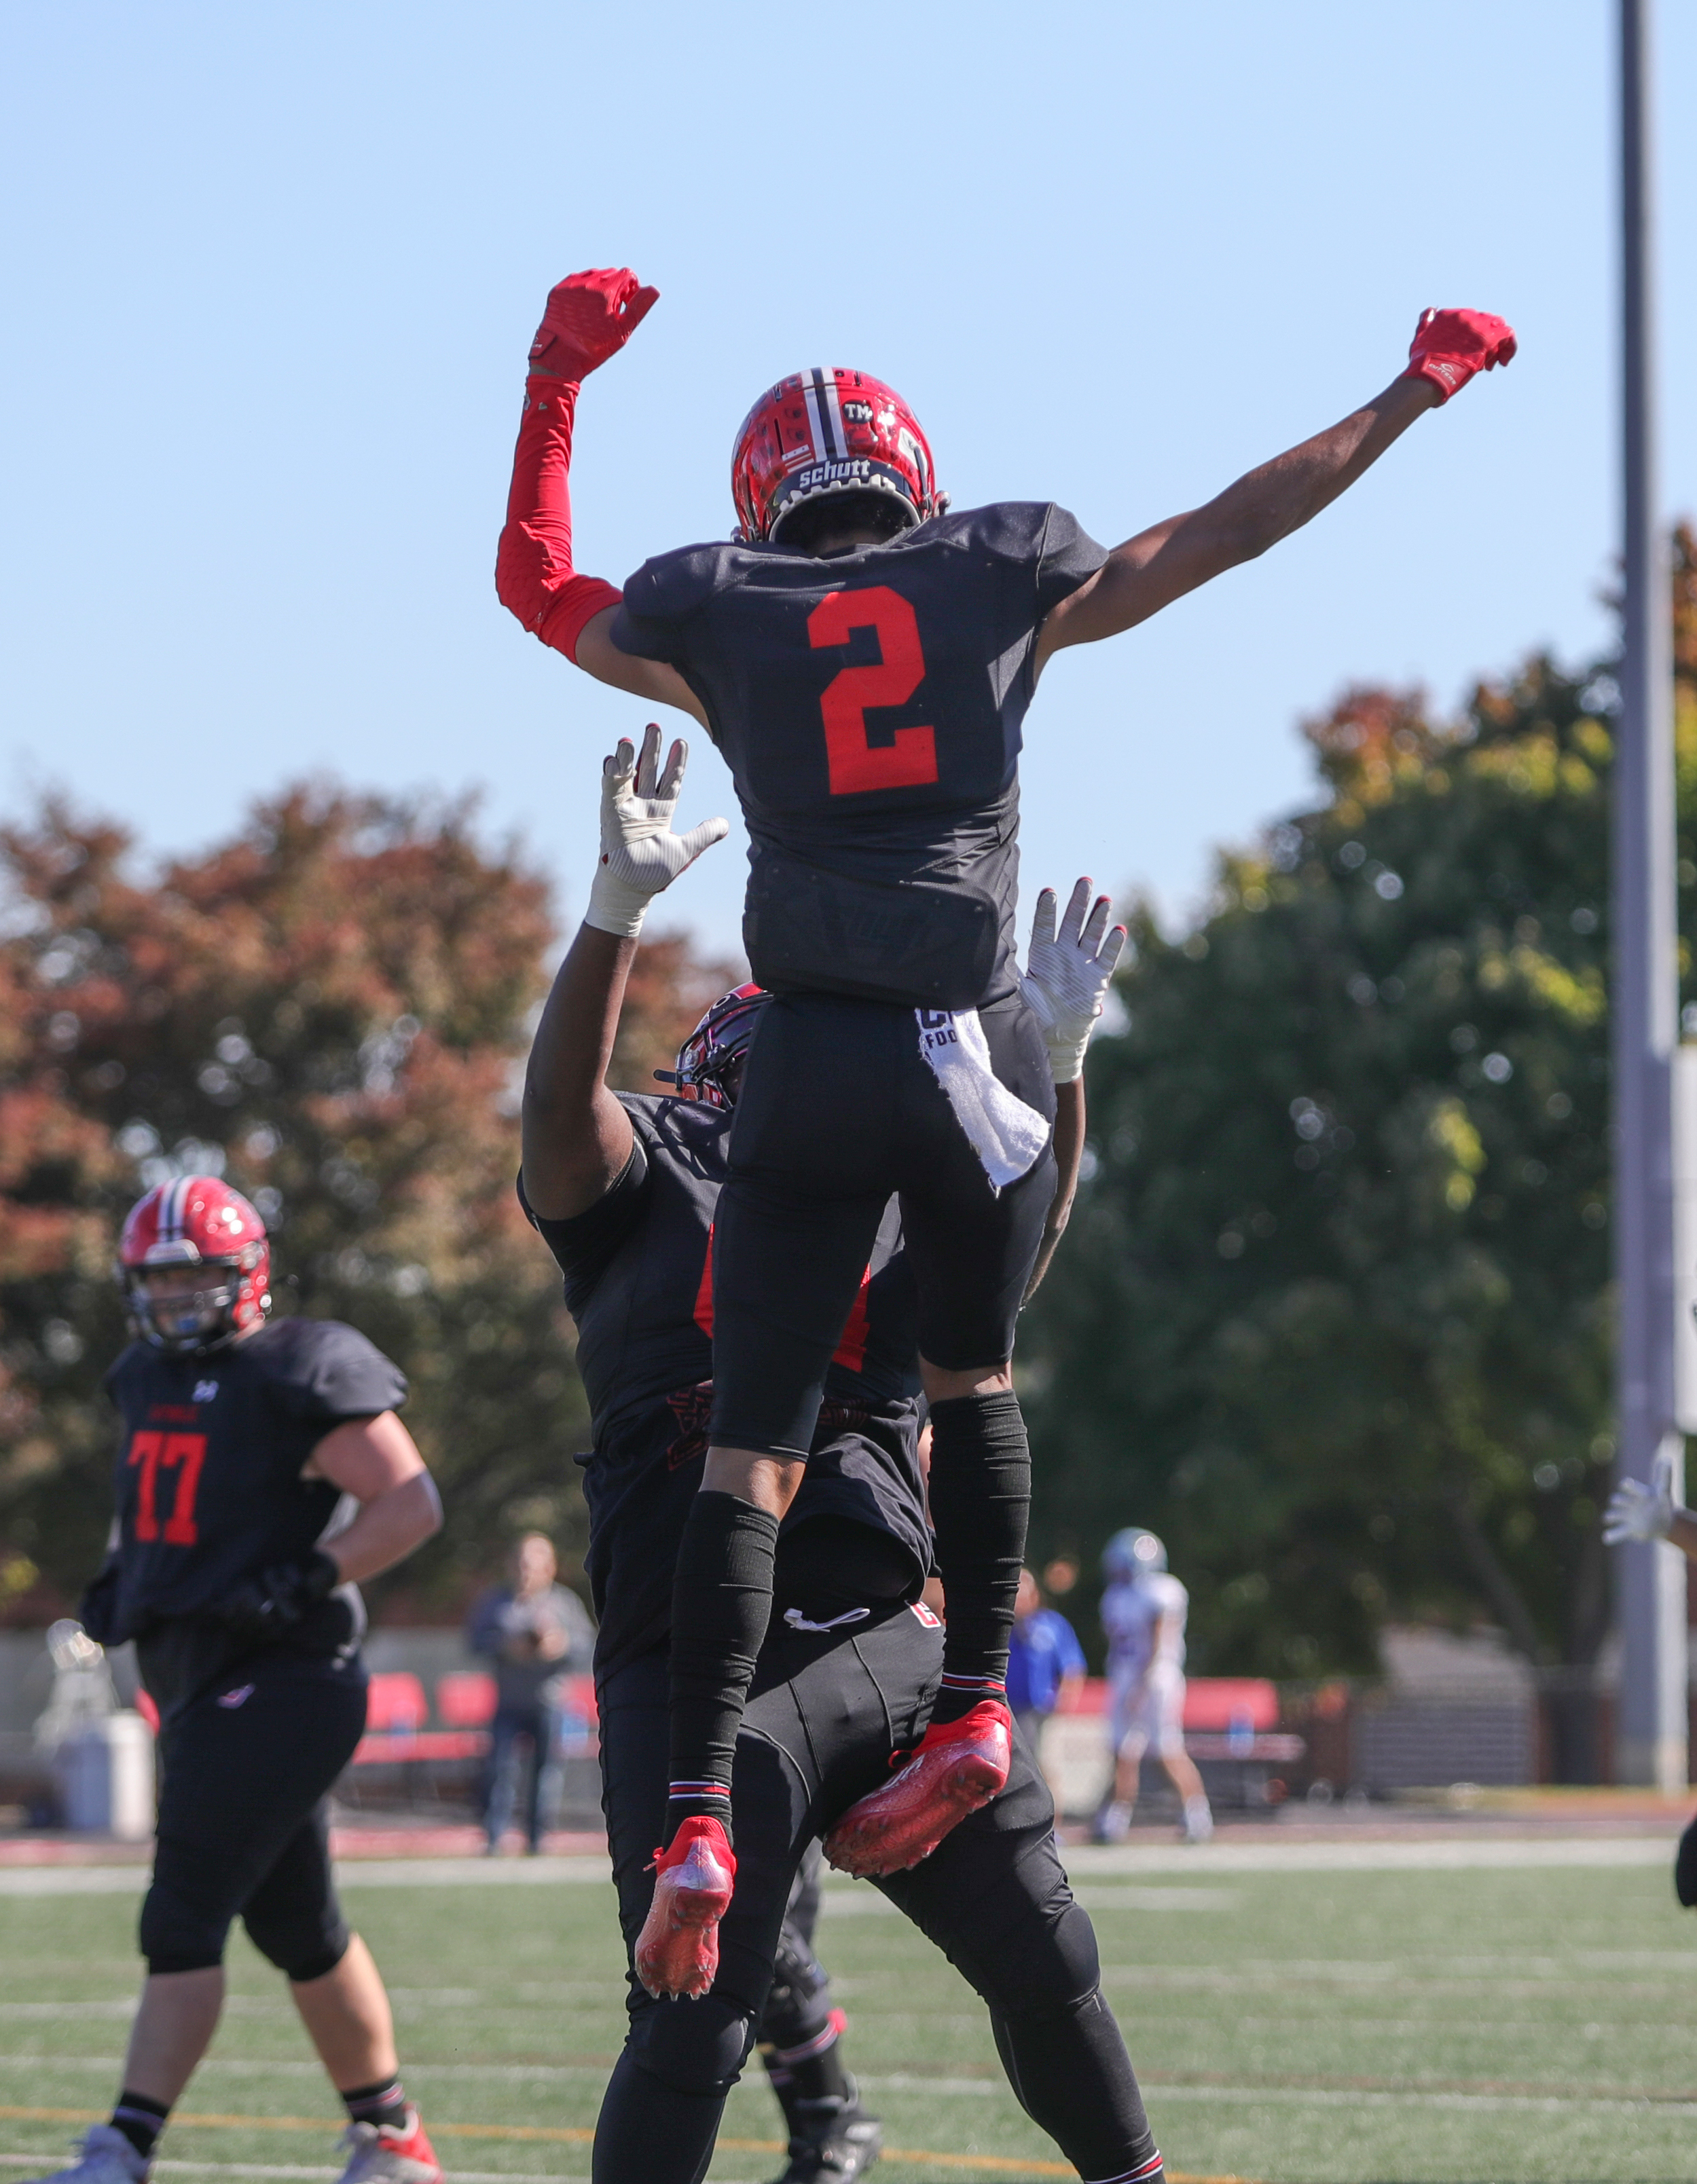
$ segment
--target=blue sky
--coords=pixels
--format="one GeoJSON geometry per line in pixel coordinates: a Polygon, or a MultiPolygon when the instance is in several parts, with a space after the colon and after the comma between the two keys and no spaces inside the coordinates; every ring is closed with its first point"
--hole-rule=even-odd
{"type": "MultiPolygon", "coordinates": [[[[1616,518],[1612,5],[1600,0],[1496,0],[1439,14],[1325,0],[1029,7],[925,0],[876,11],[681,6],[295,4],[287,8],[62,3],[8,12],[0,45],[0,209],[9,332],[0,353],[0,810],[16,813],[46,784],[129,822],[150,848],[192,848],[228,827],[251,794],[318,768],[386,788],[482,789],[492,827],[518,829],[577,909],[593,850],[598,759],[642,714],[535,645],[496,604],[490,579],[528,341],[550,281],[578,265],[629,262],[663,294],[630,348],[591,382],[580,409],[576,493],[580,566],[618,580],[649,553],[728,530],[730,434],[762,385],[808,362],[859,365],[900,387],[925,423],[957,506],[1001,497],[1058,499],[1112,543],[1342,414],[1393,376],[1425,304],[1473,303],[1516,321],[1521,357],[1421,424],[1350,497],[1302,536],[1130,636],[1056,660],[1027,725],[1025,879],[1149,886],[1175,914],[1198,895],[1212,849],[1304,798],[1309,774],[1293,723],[1353,677],[1425,681],[1442,700],[1538,644],[1576,658],[1604,641],[1616,518]]],[[[1665,357],[1692,351],[1697,151],[1661,130],[1665,357]]],[[[679,885],[671,911],[717,944],[734,944],[743,866],[733,844],[679,885]]],[[[1671,365],[1663,473],[1668,509],[1697,510],[1697,421],[1671,365]]],[[[1663,109],[1697,90],[1697,11],[1661,3],[1663,109]]],[[[685,816],[732,809],[724,768],[699,738],[685,816]]]]}

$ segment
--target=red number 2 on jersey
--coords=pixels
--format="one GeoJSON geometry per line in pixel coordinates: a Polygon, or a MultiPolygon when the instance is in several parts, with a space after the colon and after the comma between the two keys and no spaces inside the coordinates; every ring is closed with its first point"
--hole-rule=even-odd
{"type": "Polygon", "coordinates": [[[870,627],[877,632],[881,656],[879,663],[842,667],[821,695],[831,794],[845,795],[930,783],[938,780],[935,731],[929,725],[896,728],[890,745],[872,745],[864,720],[867,709],[900,705],[910,699],[926,672],[915,614],[910,602],[886,586],[829,593],[810,614],[807,626],[813,649],[844,644],[855,629],[870,627]]]}
{"type": "Polygon", "coordinates": [[[133,1435],[127,1458],[129,1467],[139,1467],[134,1536],[139,1540],[150,1541],[161,1538],[157,1507],[158,1471],[177,1469],[179,1474],[170,1514],[163,1529],[165,1543],[192,1546],[198,1542],[193,1512],[200,1474],[206,1454],[206,1435],[200,1433],[164,1433],[158,1430],[141,1430],[133,1435]]]}

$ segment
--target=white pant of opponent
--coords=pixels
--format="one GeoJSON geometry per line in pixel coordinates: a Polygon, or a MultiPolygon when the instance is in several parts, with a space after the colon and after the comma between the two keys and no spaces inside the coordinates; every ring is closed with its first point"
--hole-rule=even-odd
{"type": "Polygon", "coordinates": [[[1155,1669],[1141,1676],[1110,1669],[1110,1746],[1115,1758],[1130,1763],[1150,1754],[1163,1761],[1184,1754],[1182,1720],[1186,1680],[1181,1671],[1155,1669]]]}

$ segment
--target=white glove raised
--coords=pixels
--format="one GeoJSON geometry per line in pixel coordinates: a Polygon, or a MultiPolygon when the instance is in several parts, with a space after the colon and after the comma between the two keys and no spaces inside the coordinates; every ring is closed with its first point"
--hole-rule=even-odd
{"type": "Polygon", "coordinates": [[[1633,1479],[1624,1479],[1616,1486],[1605,1513],[1602,1537],[1606,1545],[1666,1540],[1670,1535],[1675,1513],[1672,1488],[1672,1466],[1666,1458],[1659,1456],[1653,1463],[1651,1482],[1648,1485],[1633,1479]]]}
{"type": "Polygon", "coordinates": [[[1028,952],[1028,967],[1019,978],[1020,993],[1041,1025],[1055,1084],[1075,1082],[1082,1072],[1084,1056],[1127,936],[1124,927],[1108,928],[1112,903],[1105,895],[1091,904],[1091,880],[1083,877],[1076,883],[1057,933],[1055,892],[1046,888],[1038,897],[1028,952]]]}
{"type": "Polygon", "coordinates": [[[658,768],[661,731],[652,722],[645,729],[639,758],[628,739],[621,739],[615,754],[604,760],[600,811],[600,853],[583,920],[586,925],[626,938],[639,934],[650,900],[668,886],[700,854],[728,833],[728,823],[723,816],[704,821],[680,837],[670,830],[687,762],[688,745],[682,738],[673,743],[662,773],[658,768]]]}

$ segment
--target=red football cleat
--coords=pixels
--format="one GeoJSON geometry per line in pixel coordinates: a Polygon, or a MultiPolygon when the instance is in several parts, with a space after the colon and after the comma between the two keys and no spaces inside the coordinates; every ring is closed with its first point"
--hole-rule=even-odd
{"type": "Polygon", "coordinates": [[[886,1785],[857,1802],[824,1838],[824,1854],[835,1869],[862,1877],[883,1875],[913,1866],[932,1852],[959,1821],[996,1795],[1005,1784],[1010,1765],[1012,1717],[1001,1702],[981,1700],[956,1722],[929,1726],[920,1744],[886,1785]]]}
{"type": "Polygon", "coordinates": [[[645,1989],[656,1998],[701,1997],[712,1986],[718,1965],[717,1928],[732,1900],[737,1864],[720,1820],[694,1815],[683,1821],[671,1843],[656,1854],[656,1892],[634,1953],[635,1971],[645,1989]]]}
{"type": "Polygon", "coordinates": [[[351,2123],[342,2139],[349,2156],[338,2184],[443,2184],[443,2172],[416,2107],[409,2107],[405,2125],[399,2128],[366,2122],[351,2123]]]}

